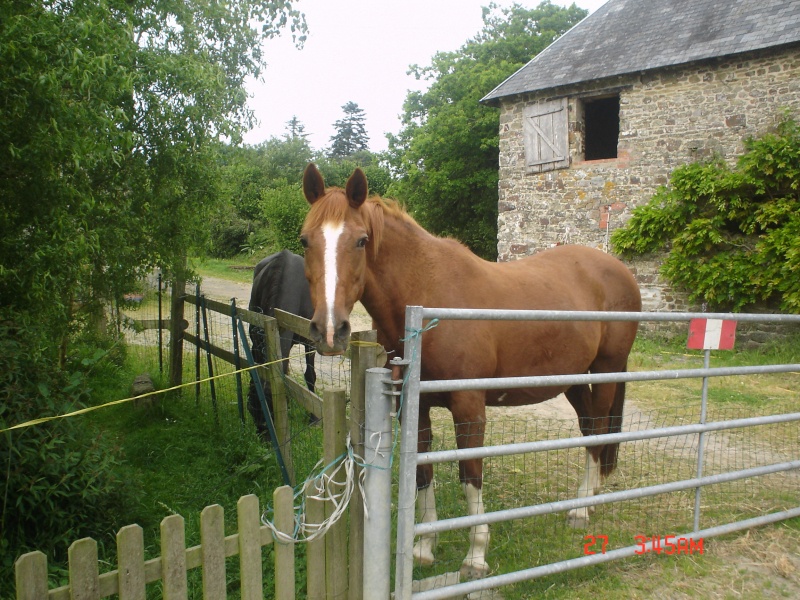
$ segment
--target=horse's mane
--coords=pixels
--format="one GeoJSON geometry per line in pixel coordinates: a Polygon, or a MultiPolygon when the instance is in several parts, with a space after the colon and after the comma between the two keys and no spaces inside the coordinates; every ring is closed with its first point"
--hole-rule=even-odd
{"type": "MultiPolygon", "coordinates": [[[[385,198],[376,195],[368,198],[359,208],[359,212],[364,222],[369,238],[369,245],[373,256],[377,255],[382,240],[386,216],[399,219],[420,227],[413,218],[400,203],[393,199],[385,198]]],[[[314,229],[327,222],[339,223],[344,221],[350,207],[344,190],[337,187],[327,188],[325,196],[313,204],[306,218],[303,229],[314,229]]]]}

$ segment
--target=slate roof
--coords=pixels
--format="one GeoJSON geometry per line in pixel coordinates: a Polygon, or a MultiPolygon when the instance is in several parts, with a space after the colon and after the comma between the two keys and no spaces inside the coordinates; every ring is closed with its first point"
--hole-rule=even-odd
{"type": "Polygon", "coordinates": [[[800,0],[611,0],[580,22],[487,95],[481,101],[496,105],[500,98],[517,94],[545,90],[571,84],[645,71],[793,43],[800,42],[800,0]]]}

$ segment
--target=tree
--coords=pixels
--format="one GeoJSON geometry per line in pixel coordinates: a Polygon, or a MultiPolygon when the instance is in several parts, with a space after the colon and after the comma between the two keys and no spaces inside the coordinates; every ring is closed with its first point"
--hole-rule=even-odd
{"type": "Polygon", "coordinates": [[[218,175],[216,156],[223,140],[237,140],[253,121],[244,90],[246,76],[258,76],[264,64],[259,42],[288,24],[300,34],[305,24],[288,2],[241,0],[220,6],[200,0],[158,2],[151,0],[85,2],[41,0],[29,3],[3,3],[0,9],[0,84],[4,98],[0,106],[0,190],[5,206],[0,222],[2,265],[0,269],[0,300],[5,309],[33,313],[54,339],[61,339],[73,328],[72,300],[100,301],[125,291],[141,271],[157,266],[173,271],[189,248],[202,242],[206,212],[217,196],[218,175]]]}
{"type": "Polygon", "coordinates": [[[223,156],[222,178],[223,184],[221,193],[216,204],[216,212],[211,221],[211,235],[209,251],[212,255],[220,257],[231,257],[246,249],[251,253],[264,252],[274,246],[276,250],[286,248],[298,249],[297,240],[300,232],[292,233],[293,229],[285,230],[286,217],[291,224],[298,213],[297,206],[288,200],[294,192],[302,209],[306,209],[307,205],[300,190],[303,170],[313,158],[313,153],[306,137],[285,135],[282,139],[272,138],[261,144],[239,148],[227,148],[223,156]]]}
{"type": "Polygon", "coordinates": [[[341,107],[345,115],[343,119],[339,120],[334,123],[337,133],[329,139],[332,143],[329,153],[330,158],[342,158],[349,157],[360,151],[367,151],[369,139],[366,133],[365,124],[366,117],[364,112],[356,103],[351,101],[341,107]]]}
{"type": "Polygon", "coordinates": [[[719,158],[707,163],[691,163],[674,170],[668,186],[662,186],[648,203],[635,209],[629,222],[613,234],[611,240],[615,251],[629,256],[666,250],[661,272],[672,284],[688,291],[691,300],[704,302],[713,308],[739,310],[761,301],[774,301],[784,310],[800,313],[800,127],[792,118],[785,118],[774,131],[759,138],[745,140],[745,151],[733,169],[719,158]]]}
{"type": "Polygon", "coordinates": [[[293,116],[291,120],[286,123],[287,127],[287,139],[294,139],[298,138],[307,139],[308,134],[305,131],[305,127],[299,120],[297,116],[293,116]]]}
{"type": "MultiPolygon", "coordinates": [[[[306,24],[288,1],[242,0],[220,3],[203,0],[34,0],[0,3],[0,193],[0,347],[15,354],[4,363],[0,387],[0,428],[87,402],[80,386],[84,359],[69,353],[66,342],[88,329],[87,314],[132,288],[138,275],[157,266],[175,275],[189,249],[203,245],[207,219],[220,187],[218,155],[224,141],[238,141],[254,119],[246,104],[245,80],[263,69],[261,41],[288,27],[301,38],[306,24]]],[[[53,523],[46,513],[58,514],[69,527],[70,515],[84,515],[81,521],[88,529],[104,507],[95,495],[50,494],[44,501],[27,506],[25,494],[32,482],[57,481],[58,470],[50,465],[83,464],[88,472],[98,465],[92,490],[106,490],[108,472],[102,467],[103,453],[66,424],[9,433],[0,438],[0,463],[15,466],[2,488],[3,543],[20,550],[28,543],[26,524],[53,523]]],[[[41,528],[38,534],[47,539],[61,538],[41,528]]]]}
{"type": "Polygon", "coordinates": [[[584,17],[588,12],[573,5],[567,9],[555,6],[548,1],[530,10],[517,5],[500,10],[494,3],[483,9],[483,27],[480,33],[457,51],[436,53],[429,67],[412,66],[411,71],[417,78],[432,81],[428,91],[409,93],[404,104],[403,128],[397,136],[389,136],[392,166],[400,180],[390,188],[389,193],[404,200],[420,223],[433,232],[458,238],[483,258],[496,259],[498,160],[499,135],[497,111],[479,104],[481,98],[584,17]]]}

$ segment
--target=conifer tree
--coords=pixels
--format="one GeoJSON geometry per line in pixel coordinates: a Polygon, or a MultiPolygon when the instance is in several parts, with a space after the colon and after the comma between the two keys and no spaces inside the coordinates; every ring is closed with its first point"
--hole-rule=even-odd
{"type": "Polygon", "coordinates": [[[365,127],[366,116],[364,112],[356,103],[351,101],[342,106],[345,116],[334,123],[337,133],[329,139],[332,143],[329,153],[330,158],[344,158],[349,157],[360,151],[368,150],[369,139],[365,127]]]}

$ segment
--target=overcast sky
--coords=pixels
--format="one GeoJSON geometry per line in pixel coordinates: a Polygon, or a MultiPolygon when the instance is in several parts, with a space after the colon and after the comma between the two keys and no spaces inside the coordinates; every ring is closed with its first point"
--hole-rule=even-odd
{"type": "MultiPolygon", "coordinates": [[[[407,74],[409,65],[429,66],[434,53],[441,51],[455,51],[480,32],[482,26],[481,9],[492,0],[299,0],[294,6],[305,13],[309,31],[304,47],[296,50],[289,34],[268,42],[264,48],[268,66],[260,82],[253,81],[248,85],[250,107],[254,110],[259,124],[244,137],[247,144],[258,144],[272,137],[281,137],[287,132],[286,123],[295,115],[304,126],[312,147],[318,150],[329,146],[335,131],[333,124],[343,117],[342,106],[352,100],[364,111],[371,151],[383,151],[387,146],[385,132],[398,133],[401,127],[400,116],[408,90],[424,90],[428,85],[407,74]]],[[[575,5],[593,12],[607,0],[576,0],[575,5]]],[[[513,0],[493,0],[502,7],[513,5],[513,0]]],[[[540,3],[517,0],[522,6],[535,7],[540,3]]],[[[553,0],[554,4],[569,6],[571,1],[553,0]]]]}

